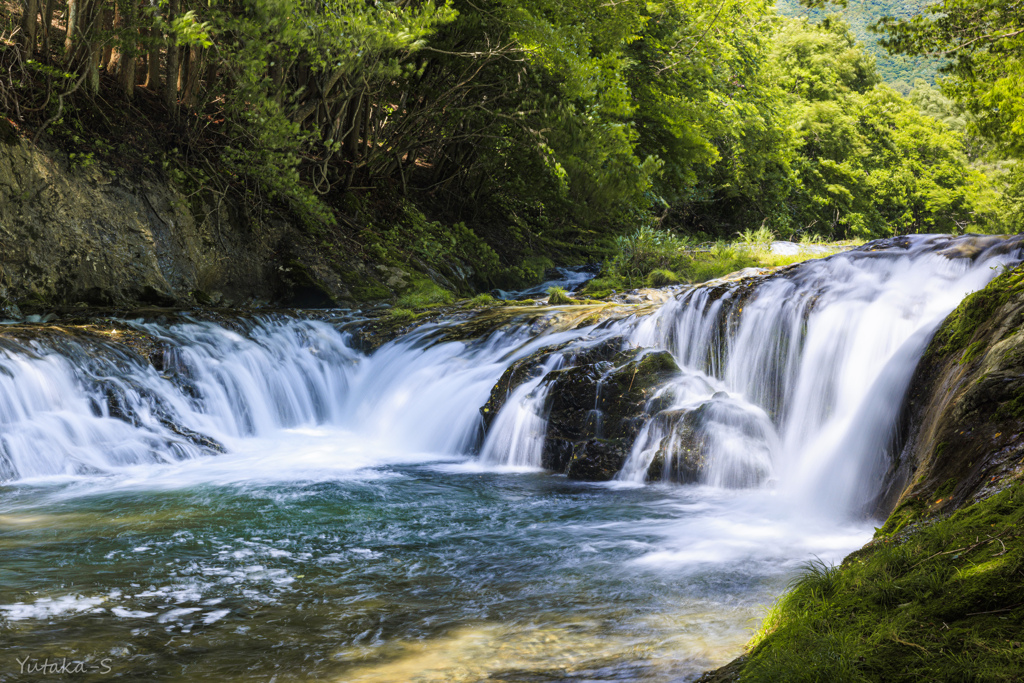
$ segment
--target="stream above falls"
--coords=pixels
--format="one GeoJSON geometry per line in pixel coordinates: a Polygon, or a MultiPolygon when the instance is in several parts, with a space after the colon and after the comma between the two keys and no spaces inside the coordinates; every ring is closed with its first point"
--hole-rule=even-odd
{"type": "Polygon", "coordinates": [[[834,563],[868,540],[909,377],[935,329],[960,300],[1022,257],[1015,240],[921,236],[877,243],[760,278],[677,289],[663,306],[537,308],[455,317],[421,326],[367,354],[359,349],[359,318],[343,315],[276,315],[105,321],[104,334],[78,334],[57,322],[0,336],[0,632],[6,645],[0,680],[19,680],[17,658],[87,660],[131,680],[547,681],[560,680],[686,681],[738,654],[769,606],[804,563],[817,558],[834,563]],[[620,449],[608,481],[576,481],[550,468],[553,436],[570,459],[620,449]],[[632,393],[645,358],[664,355],[654,382],[621,420],[603,401],[624,371],[632,393]],[[593,403],[592,410],[558,412],[569,388],[593,403]],[[481,414],[506,378],[497,415],[481,414]],[[118,334],[146,339],[147,351],[119,341],[118,334]],[[559,432],[559,415],[584,415],[559,432]]]}

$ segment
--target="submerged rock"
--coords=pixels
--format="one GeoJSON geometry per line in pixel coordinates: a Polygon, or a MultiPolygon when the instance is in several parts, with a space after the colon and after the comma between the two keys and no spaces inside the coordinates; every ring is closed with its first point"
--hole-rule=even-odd
{"type": "Polygon", "coordinates": [[[612,479],[618,471],[622,469],[630,453],[630,442],[626,439],[604,439],[596,438],[586,441],[574,443],[572,453],[565,466],[565,474],[571,479],[590,481],[606,481],[612,479]]]}
{"type": "Polygon", "coordinates": [[[646,474],[647,481],[667,480],[679,483],[707,483],[730,488],[745,488],[759,486],[769,479],[772,473],[771,458],[778,445],[774,429],[765,413],[751,405],[737,401],[724,392],[719,392],[695,408],[665,411],[656,415],[650,431],[663,435],[646,474]]]}

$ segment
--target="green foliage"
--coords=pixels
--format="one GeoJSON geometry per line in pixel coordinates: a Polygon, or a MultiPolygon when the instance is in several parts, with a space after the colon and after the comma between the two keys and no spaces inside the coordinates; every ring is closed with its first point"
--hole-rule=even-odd
{"type": "Polygon", "coordinates": [[[953,59],[942,70],[947,76],[942,83],[942,91],[957,101],[973,114],[972,128],[986,137],[997,141],[1013,155],[1020,156],[1024,151],[1020,136],[1024,129],[1024,100],[1017,85],[1024,70],[1024,46],[1019,29],[1020,16],[1018,7],[1004,0],[947,0],[930,5],[911,17],[883,17],[877,27],[886,34],[881,42],[894,53],[910,55],[939,52],[953,59]]]}
{"type": "MultiPolygon", "coordinates": [[[[918,80],[929,85],[935,84],[938,70],[945,60],[922,55],[916,56],[890,55],[878,41],[878,35],[870,28],[880,17],[887,16],[908,17],[921,11],[928,5],[928,0],[859,0],[838,4],[829,8],[809,7],[807,0],[778,0],[776,7],[781,15],[793,18],[806,18],[818,23],[835,12],[849,25],[856,40],[864,46],[864,52],[875,60],[877,73],[887,85],[904,95],[916,88],[918,80]]],[[[820,6],[825,3],[813,3],[820,6]]]]}
{"type": "MultiPolygon", "coordinates": [[[[765,227],[740,233],[741,241],[734,243],[719,241],[710,244],[698,245],[690,238],[681,238],[670,232],[649,227],[641,227],[629,235],[617,239],[618,252],[614,258],[604,263],[600,276],[589,281],[582,292],[593,298],[605,297],[612,293],[642,286],[657,287],[681,283],[701,283],[750,267],[771,268],[828,255],[803,251],[791,257],[771,254],[770,243],[775,235],[765,227]]],[[[814,240],[818,245],[822,240],[814,240]]]]}
{"type": "MultiPolygon", "coordinates": [[[[315,236],[352,221],[346,210],[358,204],[369,217],[359,238],[369,258],[463,281],[465,272],[479,289],[537,281],[553,261],[618,255],[604,276],[611,283],[638,286],[657,270],[688,280],[751,260],[745,256],[683,257],[697,235],[723,238],[752,225],[785,238],[804,235],[877,237],[901,232],[1009,228],[1018,212],[999,208],[999,182],[1024,197],[1012,169],[985,170],[997,183],[965,164],[985,151],[962,132],[989,127],[994,115],[952,105],[924,81],[916,83],[912,102],[883,86],[874,61],[842,21],[827,17],[818,24],[779,17],[768,0],[679,0],[668,3],[594,0],[454,0],[421,2],[333,0],[173,0],[142,10],[128,2],[113,26],[86,30],[71,51],[25,62],[37,89],[49,99],[23,108],[60,121],[65,95],[84,81],[99,88],[92,45],[104,44],[119,55],[103,65],[129,98],[143,79],[122,65],[181,63],[177,77],[158,85],[170,121],[167,147],[156,156],[188,193],[237,190],[254,202],[288,207],[315,236]]],[[[103,13],[110,0],[80,0],[79,9],[103,13]]]]}
{"type": "Polygon", "coordinates": [[[762,262],[758,261],[755,255],[745,250],[737,249],[734,245],[723,242],[717,242],[708,249],[693,252],[685,255],[680,264],[674,270],[691,282],[703,282],[721,277],[746,268],[762,266],[762,262]]]}
{"type": "Polygon", "coordinates": [[[1024,487],[1018,481],[1003,492],[962,509],[949,518],[908,528],[907,521],[920,515],[905,506],[893,514],[875,542],[846,559],[838,568],[814,562],[767,617],[740,674],[743,681],[921,681],[1020,681],[1024,663],[1020,634],[1024,628],[1024,586],[1017,577],[1024,566],[1024,540],[1020,537],[1024,515],[1024,487]]]}
{"type": "Polygon", "coordinates": [[[525,258],[519,267],[533,280],[538,281],[542,280],[546,271],[551,268],[555,268],[555,264],[549,257],[543,256],[536,255],[525,258]]]}
{"type": "Polygon", "coordinates": [[[647,226],[642,226],[629,235],[617,238],[616,243],[618,252],[610,270],[613,274],[621,277],[632,286],[639,286],[650,273],[656,270],[669,269],[677,262],[684,249],[691,244],[687,239],[678,237],[672,233],[647,226]]]}
{"type": "Polygon", "coordinates": [[[666,269],[657,269],[652,271],[647,275],[646,282],[649,287],[663,287],[671,285],[680,284],[681,280],[678,275],[671,271],[666,269]]]}
{"type": "Polygon", "coordinates": [[[69,161],[72,167],[78,169],[84,169],[92,166],[95,162],[94,154],[90,152],[77,153],[73,152],[68,154],[69,161]]]}
{"type": "Polygon", "coordinates": [[[414,311],[407,308],[392,308],[388,310],[388,315],[393,319],[397,321],[411,321],[417,317],[414,311]]]}
{"type": "Polygon", "coordinates": [[[630,288],[620,276],[609,274],[607,266],[603,271],[604,275],[589,280],[581,291],[589,297],[597,299],[604,298],[615,293],[619,293],[630,288]]]}
{"type": "Polygon", "coordinates": [[[496,252],[480,237],[463,223],[447,224],[427,219],[421,211],[408,202],[403,202],[401,220],[385,230],[371,227],[362,234],[369,255],[379,262],[406,265],[415,270],[424,265],[443,274],[459,276],[461,272],[474,272],[475,280],[482,286],[491,286],[502,277],[521,277],[519,269],[503,267],[496,252]]]}
{"type": "Polygon", "coordinates": [[[494,305],[498,303],[489,293],[482,293],[466,301],[465,307],[484,307],[494,305]]]}
{"type": "Polygon", "coordinates": [[[860,52],[846,26],[832,18],[817,28],[805,22],[787,22],[776,44],[778,60],[788,68],[781,82],[785,90],[802,94],[791,102],[798,153],[792,164],[798,182],[790,201],[790,215],[793,223],[823,234],[864,237],[874,237],[912,232],[961,232],[973,223],[975,176],[967,168],[962,139],[947,127],[923,113],[891,89],[880,84],[869,59],[860,52]]]}
{"type": "Polygon", "coordinates": [[[755,230],[747,229],[737,234],[741,243],[747,247],[760,248],[766,248],[775,238],[775,234],[764,226],[755,230]]]}

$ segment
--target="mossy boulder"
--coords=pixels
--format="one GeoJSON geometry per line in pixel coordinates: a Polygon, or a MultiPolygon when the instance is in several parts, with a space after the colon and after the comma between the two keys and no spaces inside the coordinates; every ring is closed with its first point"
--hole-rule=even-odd
{"type": "Polygon", "coordinates": [[[667,408],[671,401],[671,395],[661,389],[678,375],[679,369],[669,352],[632,349],[615,355],[612,359],[583,364],[550,373],[548,433],[542,454],[543,467],[565,472],[570,478],[592,480],[609,480],[626,460],[617,455],[629,451],[629,447],[650,415],[667,408]],[[601,440],[600,444],[589,445],[593,440],[601,440]]]}
{"type": "Polygon", "coordinates": [[[967,297],[940,327],[910,382],[902,429],[910,436],[889,467],[885,490],[875,505],[878,512],[886,514],[895,508],[906,510],[910,500],[919,519],[952,510],[986,497],[1004,488],[1010,480],[1024,472],[1024,291],[1024,267],[1019,266],[1002,273],[985,288],[967,297]]]}
{"type": "Polygon", "coordinates": [[[521,385],[545,372],[544,366],[555,353],[564,356],[562,364],[573,366],[579,365],[586,366],[614,357],[622,348],[623,338],[615,337],[596,344],[581,346],[573,342],[569,342],[541,349],[512,363],[492,389],[488,400],[482,408],[481,412],[486,428],[490,426],[512,392],[521,385]]]}

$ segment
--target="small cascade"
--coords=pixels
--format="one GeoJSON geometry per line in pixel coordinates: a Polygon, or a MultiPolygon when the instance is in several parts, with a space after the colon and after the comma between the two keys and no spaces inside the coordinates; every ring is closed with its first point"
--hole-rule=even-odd
{"type": "Polygon", "coordinates": [[[544,381],[548,373],[561,367],[564,359],[562,354],[554,353],[538,368],[534,378],[516,388],[507,400],[508,407],[500,411],[485,440],[480,459],[487,464],[513,467],[540,468],[542,463],[542,453],[548,426],[546,406],[551,384],[544,381]]]}
{"type": "Polygon", "coordinates": [[[684,466],[700,483],[729,486],[767,479],[765,472],[774,470],[779,486],[828,508],[850,509],[869,499],[884,466],[885,451],[893,438],[901,402],[917,362],[935,329],[964,296],[985,286],[1003,267],[1020,259],[1017,240],[920,236],[870,246],[821,260],[807,262],[772,277],[696,288],[683,293],[634,329],[630,342],[670,349],[679,362],[708,379],[702,396],[684,390],[669,414],[649,424],[618,478],[635,481],[651,478],[651,468],[662,451],[663,477],[683,461],[706,459],[705,467],[684,466]],[[721,390],[729,392],[728,404],[714,398],[721,390]]]}
{"type": "Polygon", "coordinates": [[[465,457],[478,452],[481,465],[553,469],[575,477],[640,482],[662,480],[730,488],[772,486],[820,509],[852,510],[874,496],[895,433],[898,410],[916,364],[935,329],[963,297],[1021,258],[1018,239],[918,236],[881,242],[760,277],[684,289],[658,310],[621,309],[619,316],[596,325],[587,315],[561,315],[558,308],[510,313],[486,333],[462,336],[458,319],[427,325],[366,355],[337,325],[288,315],[216,323],[184,319],[174,324],[126,323],[164,349],[154,363],[105,338],[42,334],[28,342],[4,339],[0,348],[0,480],[110,472],[128,466],[185,460],[247,450],[246,443],[325,427],[364,450],[465,457]]]}
{"type": "Polygon", "coordinates": [[[254,436],[286,428],[341,420],[362,355],[349,347],[347,337],[323,322],[275,318],[240,322],[237,330],[205,321],[166,327],[154,324],[139,325],[141,329],[164,343],[164,376],[169,382],[154,386],[154,390],[172,402],[181,402],[180,411],[192,429],[222,438],[254,436]]]}
{"type": "Polygon", "coordinates": [[[112,467],[143,463],[153,463],[200,456],[205,449],[180,436],[172,425],[183,416],[149,389],[163,380],[151,369],[135,363],[116,351],[109,356],[92,356],[86,347],[75,344],[60,344],[63,354],[40,346],[24,346],[6,341],[0,351],[0,480],[55,475],[76,475],[102,472],[112,467]]]}

